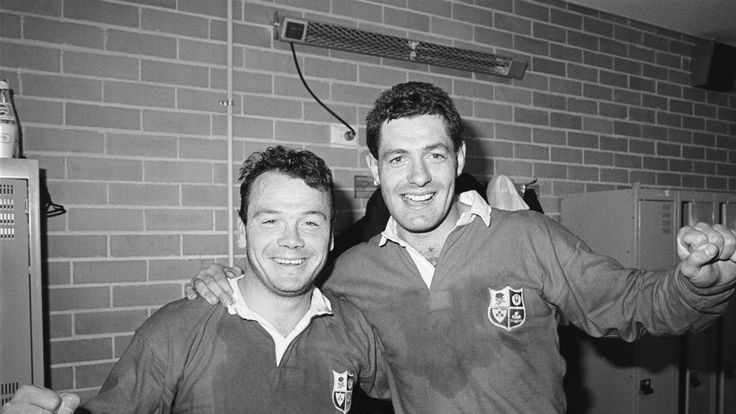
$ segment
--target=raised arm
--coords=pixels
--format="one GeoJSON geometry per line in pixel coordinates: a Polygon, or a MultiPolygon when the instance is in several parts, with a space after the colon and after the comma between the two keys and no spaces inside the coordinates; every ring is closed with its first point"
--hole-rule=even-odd
{"type": "Polygon", "coordinates": [[[211,304],[221,303],[225,306],[231,305],[233,301],[232,297],[233,293],[228,281],[229,278],[236,278],[243,274],[243,270],[239,266],[229,267],[216,263],[213,263],[208,266],[200,270],[185,286],[186,297],[191,300],[196,299],[197,295],[200,295],[211,304]]]}

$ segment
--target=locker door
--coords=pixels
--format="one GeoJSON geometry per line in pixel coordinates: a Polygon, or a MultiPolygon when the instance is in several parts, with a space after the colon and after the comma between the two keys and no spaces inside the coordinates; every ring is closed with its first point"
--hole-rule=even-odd
{"type": "MultiPolygon", "coordinates": [[[[637,406],[634,412],[639,414],[660,413],[673,413],[677,411],[679,369],[678,364],[679,340],[671,337],[656,337],[645,335],[635,343],[636,361],[634,382],[638,385],[636,397],[637,406]]],[[[675,239],[679,224],[676,215],[676,204],[674,200],[640,199],[637,227],[637,234],[639,238],[636,267],[647,269],[670,268],[676,261],[675,239]]]]}
{"type": "Polygon", "coordinates": [[[31,311],[29,273],[29,244],[28,221],[26,207],[28,188],[27,180],[17,179],[0,179],[0,316],[0,379],[0,405],[9,401],[19,385],[32,382],[31,323],[31,311]]]}
{"type": "MultiPolygon", "coordinates": [[[[690,414],[716,414],[717,371],[718,357],[718,325],[714,324],[703,332],[688,334],[684,338],[686,373],[683,386],[685,393],[685,413],[690,414]]],[[[699,222],[714,224],[717,219],[717,210],[711,193],[683,193],[682,217],[683,225],[694,225],[699,222]]]]}

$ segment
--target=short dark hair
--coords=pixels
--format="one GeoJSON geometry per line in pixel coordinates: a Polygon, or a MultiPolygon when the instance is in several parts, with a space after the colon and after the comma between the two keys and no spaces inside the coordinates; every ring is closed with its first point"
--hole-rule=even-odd
{"type": "Polygon", "coordinates": [[[272,171],[281,173],[293,178],[302,179],[308,186],[316,189],[329,196],[330,208],[330,222],[335,220],[335,204],[333,176],[331,171],[323,159],[308,150],[298,150],[277,146],[268,148],[262,152],[254,152],[244,162],[240,170],[239,180],[241,181],[240,190],[241,201],[239,213],[241,220],[246,223],[248,199],[252,185],[258,176],[272,171]]]}
{"type": "Polygon", "coordinates": [[[382,93],[377,99],[373,107],[369,112],[366,118],[367,136],[367,145],[374,158],[378,159],[378,149],[380,145],[380,139],[381,127],[385,122],[397,119],[425,115],[438,115],[443,119],[449,136],[453,142],[455,152],[459,150],[463,142],[463,126],[461,118],[452,100],[446,92],[440,88],[429,83],[419,82],[407,82],[396,85],[382,93]]]}

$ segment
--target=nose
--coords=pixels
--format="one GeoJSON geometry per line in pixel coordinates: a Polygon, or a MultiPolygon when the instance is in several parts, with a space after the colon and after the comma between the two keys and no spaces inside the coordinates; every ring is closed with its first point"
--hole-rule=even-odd
{"type": "Polygon", "coordinates": [[[431,181],[431,175],[425,163],[421,160],[415,160],[412,164],[408,179],[409,182],[418,186],[423,186],[431,181]]]}
{"type": "Polygon", "coordinates": [[[285,226],[282,234],[278,242],[280,246],[285,247],[291,249],[299,248],[304,246],[304,241],[301,236],[298,228],[296,224],[291,224],[286,226],[285,226]]]}

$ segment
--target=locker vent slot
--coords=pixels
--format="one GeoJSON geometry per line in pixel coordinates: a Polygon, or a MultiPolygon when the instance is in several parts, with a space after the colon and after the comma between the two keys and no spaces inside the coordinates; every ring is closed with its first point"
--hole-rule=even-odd
{"type": "Polygon", "coordinates": [[[0,241],[5,240],[15,240],[15,215],[14,211],[15,207],[15,200],[11,197],[14,193],[14,189],[12,184],[0,184],[0,241]]]}
{"type": "Polygon", "coordinates": [[[19,388],[19,382],[9,382],[0,384],[0,406],[4,405],[11,400],[14,394],[19,388]]]}

